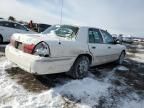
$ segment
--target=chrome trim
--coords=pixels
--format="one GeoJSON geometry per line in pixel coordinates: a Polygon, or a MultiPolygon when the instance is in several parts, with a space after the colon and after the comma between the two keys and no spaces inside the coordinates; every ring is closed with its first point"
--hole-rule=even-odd
{"type": "Polygon", "coordinates": [[[60,58],[58,59],[54,59],[42,60],[37,60],[37,62],[49,62],[62,61],[71,60],[73,58],[60,58]]]}

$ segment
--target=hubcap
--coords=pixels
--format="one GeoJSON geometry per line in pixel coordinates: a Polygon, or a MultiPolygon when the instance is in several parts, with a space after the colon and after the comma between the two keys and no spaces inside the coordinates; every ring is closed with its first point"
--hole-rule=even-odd
{"type": "Polygon", "coordinates": [[[88,61],[86,60],[82,60],[79,64],[78,69],[80,73],[83,73],[88,71],[88,61]]]}

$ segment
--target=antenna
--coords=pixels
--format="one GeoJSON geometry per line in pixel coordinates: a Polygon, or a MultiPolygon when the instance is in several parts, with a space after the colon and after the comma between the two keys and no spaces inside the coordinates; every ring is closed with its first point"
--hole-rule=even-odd
{"type": "Polygon", "coordinates": [[[60,22],[60,26],[62,23],[63,18],[62,20],[63,17],[63,0],[59,0],[61,1],[61,9],[60,22]]]}

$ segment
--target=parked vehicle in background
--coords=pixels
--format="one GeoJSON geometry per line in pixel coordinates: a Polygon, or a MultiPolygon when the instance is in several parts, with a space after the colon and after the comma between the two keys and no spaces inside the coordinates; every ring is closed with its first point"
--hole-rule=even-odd
{"type": "Polygon", "coordinates": [[[136,38],[134,39],[132,40],[136,42],[141,42],[141,39],[136,38]]]}
{"type": "Polygon", "coordinates": [[[11,21],[4,20],[0,20],[0,43],[5,42],[9,42],[10,41],[10,37],[15,33],[36,33],[32,31],[19,23],[11,21]]]}
{"type": "Polygon", "coordinates": [[[66,72],[74,78],[82,78],[86,76],[88,72],[89,67],[106,63],[115,61],[120,64],[123,62],[126,52],[126,47],[115,42],[112,37],[107,31],[100,29],[89,27],[80,26],[64,25],[55,25],[50,27],[41,34],[34,35],[30,34],[14,34],[12,37],[11,42],[6,48],[5,54],[8,59],[19,66],[21,68],[33,74],[39,74],[37,75],[47,74],[51,74],[55,73],[66,72]]]}
{"type": "Polygon", "coordinates": [[[114,34],[112,34],[112,36],[114,40],[118,40],[118,35],[114,34]]]}
{"type": "Polygon", "coordinates": [[[33,24],[33,28],[30,28],[29,25],[30,24],[25,24],[26,27],[33,30],[36,32],[40,33],[45,31],[45,30],[51,26],[52,25],[46,24],[34,23],[33,24]]]}
{"type": "Polygon", "coordinates": [[[131,37],[123,37],[123,42],[126,43],[132,44],[134,41],[131,37]]]}
{"type": "Polygon", "coordinates": [[[123,35],[122,34],[118,35],[117,34],[113,34],[112,36],[114,40],[115,41],[119,41],[119,44],[122,44],[123,39],[123,35]]]}
{"type": "Polygon", "coordinates": [[[44,31],[52,25],[46,24],[38,24],[38,32],[40,33],[44,31]]]}
{"type": "Polygon", "coordinates": [[[141,42],[144,42],[144,39],[141,39],[141,42]]]}

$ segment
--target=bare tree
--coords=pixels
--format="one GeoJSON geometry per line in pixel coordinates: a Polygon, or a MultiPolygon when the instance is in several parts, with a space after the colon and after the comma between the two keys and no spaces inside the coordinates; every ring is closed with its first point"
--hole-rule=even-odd
{"type": "Polygon", "coordinates": [[[17,20],[12,16],[9,16],[8,20],[15,21],[17,20]]]}

